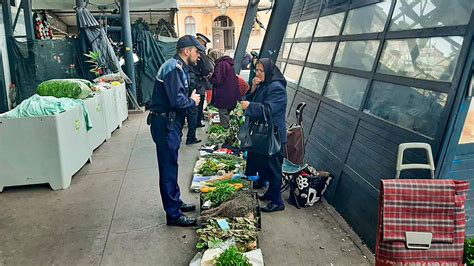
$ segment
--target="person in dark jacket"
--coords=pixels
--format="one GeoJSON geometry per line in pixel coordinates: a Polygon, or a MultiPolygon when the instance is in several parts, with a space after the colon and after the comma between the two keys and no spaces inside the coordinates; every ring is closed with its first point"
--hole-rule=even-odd
{"type": "MultiPolygon", "coordinates": [[[[287,102],[286,81],[281,72],[271,60],[272,59],[264,58],[258,61],[256,65],[256,75],[252,82],[252,87],[245,97],[246,100],[241,102],[242,107],[245,111],[246,119],[264,121],[264,112],[271,115],[272,120],[279,130],[282,146],[283,148],[287,142],[286,121],[286,108],[287,102]]],[[[266,192],[260,199],[270,201],[270,203],[261,209],[264,212],[284,211],[284,203],[281,197],[282,167],[284,155],[283,149],[280,152],[272,156],[268,156],[248,151],[246,175],[253,175],[258,173],[261,179],[269,181],[269,186],[266,192]]]]}
{"type": "Polygon", "coordinates": [[[219,116],[221,124],[224,128],[229,128],[230,112],[236,105],[241,99],[238,79],[234,71],[234,60],[228,56],[224,56],[219,59],[216,62],[215,68],[210,80],[213,85],[213,94],[212,103],[219,111],[219,116]]]}
{"type": "MultiPolygon", "coordinates": [[[[196,129],[204,126],[202,122],[204,101],[206,88],[208,83],[207,78],[212,71],[212,66],[209,59],[204,51],[199,51],[200,57],[196,64],[189,65],[190,81],[190,91],[196,90],[196,91],[200,96],[200,104],[197,106],[193,106],[188,109],[187,114],[188,129],[187,136],[186,144],[190,145],[202,142],[196,138],[196,129]]],[[[211,41],[205,36],[203,34],[197,33],[196,38],[203,47],[206,47],[207,42],[211,41]]]]}

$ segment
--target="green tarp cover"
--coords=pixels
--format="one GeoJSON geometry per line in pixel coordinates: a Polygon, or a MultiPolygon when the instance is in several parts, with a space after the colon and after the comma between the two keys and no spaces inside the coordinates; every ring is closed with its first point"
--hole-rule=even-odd
{"type": "Polygon", "coordinates": [[[132,37],[139,59],[138,71],[141,85],[141,96],[139,99],[142,105],[147,105],[150,103],[156,77],[159,69],[163,63],[174,55],[176,51],[176,39],[172,38],[168,38],[161,40],[156,40],[148,29],[147,25],[143,23],[135,23],[132,32],[132,37]]]}
{"type": "Polygon", "coordinates": [[[75,40],[70,38],[56,40],[36,40],[28,42],[23,42],[15,41],[13,49],[15,55],[14,59],[16,63],[16,70],[15,72],[17,89],[16,100],[17,104],[35,94],[38,86],[41,82],[52,79],[77,78],[82,78],[78,73],[77,55],[75,47],[75,40]]]}
{"type": "Polygon", "coordinates": [[[87,108],[82,100],[66,98],[58,98],[50,96],[40,96],[36,94],[25,100],[19,105],[10,111],[0,115],[0,117],[7,118],[16,118],[31,117],[48,116],[55,115],[72,109],[77,106],[81,106],[82,107],[87,130],[92,129],[92,125],[87,108]]]}

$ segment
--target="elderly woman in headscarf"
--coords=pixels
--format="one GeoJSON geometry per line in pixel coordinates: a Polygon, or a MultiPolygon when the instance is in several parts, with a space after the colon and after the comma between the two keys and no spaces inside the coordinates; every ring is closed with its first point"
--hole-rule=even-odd
{"type": "MultiPolygon", "coordinates": [[[[264,117],[263,111],[271,115],[273,123],[278,127],[283,148],[287,142],[286,121],[285,115],[287,102],[286,81],[281,72],[271,60],[272,59],[264,58],[258,61],[256,65],[256,75],[252,82],[252,87],[245,97],[246,100],[241,102],[243,108],[248,119],[253,120],[263,121],[264,117]]],[[[284,211],[284,203],[282,199],[280,189],[282,180],[282,166],[284,154],[282,149],[280,152],[272,156],[268,156],[248,151],[246,175],[252,175],[259,174],[261,181],[269,181],[269,186],[264,195],[259,198],[262,200],[270,201],[270,203],[261,209],[264,212],[284,211]]]]}

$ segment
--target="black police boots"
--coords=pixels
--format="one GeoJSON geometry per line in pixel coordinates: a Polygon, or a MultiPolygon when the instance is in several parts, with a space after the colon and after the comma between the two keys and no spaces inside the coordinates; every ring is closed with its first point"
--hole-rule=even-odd
{"type": "Polygon", "coordinates": [[[186,227],[195,226],[196,224],[196,219],[191,217],[189,217],[183,214],[179,218],[175,219],[171,219],[167,218],[166,224],[169,226],[175,226],[186,227]]]}
{"type": "Polygon", "coordinates": [[[196,206],[193,204],[188,204],[183,202],[180,208],[181,211],[184,212],[189,212],[194,211],[196,210],[196,206]]]}

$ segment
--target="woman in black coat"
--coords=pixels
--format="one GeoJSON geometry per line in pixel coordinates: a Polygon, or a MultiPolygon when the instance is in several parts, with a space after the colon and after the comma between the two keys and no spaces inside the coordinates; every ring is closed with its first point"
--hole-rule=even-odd
{"type": "MultiPolygon", "coordinates": [[[[247,119],[263,121],[264,117],[263,110],[265,110],[266,114],[271,114],[272,121],[279,129],[282,146],[284,148],[287,141],[286,124],[286,107],[287,103],[286,80],[271,59],[263,58],[258,61],[256,65],[256,76],[252,81],[252,87],[245,97],[246,101],[241,102],[247,119]]],[[[248,152],[246,175],[252,175],[259,174],[261,181],[269,181],[269,187],[267,191],[260,199],[271,201],[268,205],[260,209],[265,212],[271,212],[284,210],[284,204],[280,192],[282,176],[282,165],[284,156],[283,149],[278,153],[272,156],[268,156],[253,152],[248,152]]]]}

